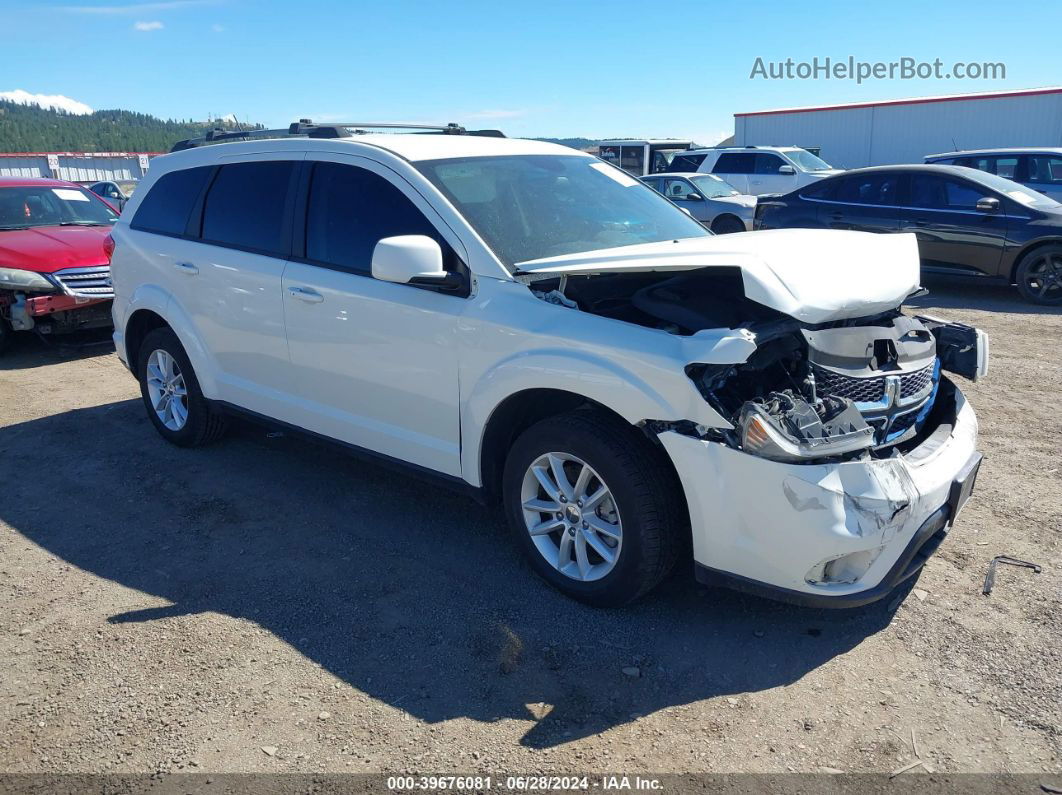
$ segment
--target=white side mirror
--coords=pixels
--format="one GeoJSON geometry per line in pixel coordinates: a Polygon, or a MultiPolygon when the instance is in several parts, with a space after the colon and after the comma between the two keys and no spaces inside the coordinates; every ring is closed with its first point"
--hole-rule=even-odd
{"type": "Polygon", "coordinates": [[[374,278],[384,281],[405,284],[412,283],[445,283],[449,274],[444,270],[442,250],[438,242],[430,237],[422,235],[404,235],[381,239],[375,246],[371,262],[371,271],[374,278]]]}

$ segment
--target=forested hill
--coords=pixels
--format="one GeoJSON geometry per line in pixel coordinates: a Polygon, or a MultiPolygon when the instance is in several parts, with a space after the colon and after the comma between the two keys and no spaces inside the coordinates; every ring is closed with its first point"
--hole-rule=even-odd
{"type": "Polygon", "coordinates": [[[125,151],[130,152],[167,152],[176,141],[197,136],[214,127],[235,128],[230,122],[203,122],[164,120],[145,114],[122,110],[101,110],[85,115],[80,115],[0,100],[0,152],[84,151],[89,152],[125,151]]]}
{"type": "MultiPolygon", "coordinates": [[[[101,110],[82,115],[0,100],[0,153],[73,151],[78,152],[167,152],[176,141],[201,135],[212,128],[237,129],[231,122],[213,121],[201,122],[160,119],[147,114],[121,110],[101,110]]],[[[591,148],[597,144],[596,139],[578,138],[537,138],[583,150],[591,148]]],[[[244,128],[261,128],[261,125],[244,124],[244,128]]]]}

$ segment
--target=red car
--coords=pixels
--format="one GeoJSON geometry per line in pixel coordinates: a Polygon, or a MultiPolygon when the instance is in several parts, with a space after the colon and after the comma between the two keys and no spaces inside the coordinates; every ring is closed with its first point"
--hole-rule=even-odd
{"type": "Polygon", "coordinates": [[[10,341],[13,331],[33,331],[43,334],[59,334],[111,326],[110,306],[113,295],[109,264],[109,230],[119,215],[108,203],[95,194],[73,183],[53,179],[0,177],[0,352],[10,341]]]}

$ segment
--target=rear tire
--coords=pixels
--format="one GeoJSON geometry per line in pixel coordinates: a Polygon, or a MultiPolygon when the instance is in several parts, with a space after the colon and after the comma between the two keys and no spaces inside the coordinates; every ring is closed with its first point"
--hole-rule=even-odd
{"type": "Polygon", "coordinates": [[[161,436],[172,444],[183,447],[195,447],[213,442],[223,435],[227,427],[227,419],[203,395],[188,356],[175,333],[169,327],[152,330],[140,344],[137,370],[143,401],[149,418],[161,436]]]}
{"type": "Polygon", "coordinates": [[[1016,281],[1019,292],[1024,299],[1035,304],[1050,306],[1062,306],[1062,245],[1050,244],[1031,251],[1022,258],[1016,270],[1016,281]]]}
{"type": "Polygon", "coordinates": [[[730,215],[724,215],[716,218],[712,223],[711,230],[716,234],[727,234],[747,231],[743,223],[737,217],[730,215]]]}
{"type": "Polygon", "coordinates": [[[505,513],[513,533],[536,573],[567,596],[595,606],[610,607],[625,605],[650,591],[670,572],[688,534],[688,514],[682,492],[662,453],[634,428],[603,413],[581,410],[545,419],[529,428],[515,441],[507,457],[502,484],[505,513]],[[608,496],[599,497],[602,487],[608,496]]]}

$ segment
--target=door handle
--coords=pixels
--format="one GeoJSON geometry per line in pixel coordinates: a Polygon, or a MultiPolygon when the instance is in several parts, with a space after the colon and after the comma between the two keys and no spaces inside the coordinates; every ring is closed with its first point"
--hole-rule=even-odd
{"type": "Polygon", "coordinates": [[[288,288],[289,294],[293,297],[308,303],[319,303],[324,300],[322,295],[316,291],[305,287],[293,286],[288,288]]]}
{"type": "Polygon", "coordinates": [[[199,271],[198,267],[191,263],[187,262],[175,262],[175,267],[180,271],[189,275],[197,275],[199,271]]]}
{"type": "Polygon", "coordinates": [[[915,219],[912,224],[917,227],[924,227],[928,226],[928,221],[925,219],[915,219]]]}

